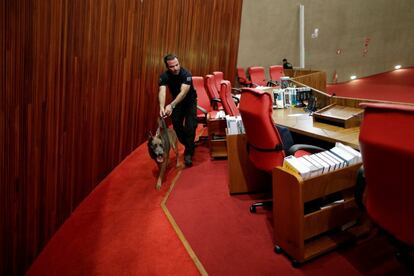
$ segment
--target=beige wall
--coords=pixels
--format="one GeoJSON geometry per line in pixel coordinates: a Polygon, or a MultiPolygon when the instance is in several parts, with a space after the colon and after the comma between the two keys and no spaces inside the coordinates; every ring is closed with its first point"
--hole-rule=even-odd
{"type": "Polygon", "coordinates": [[[281,64],[282,58],[286,57],[295,67],[299,67],[299,3],[305,6],[305,67],[309,69],[323,70],[327,72],[327,81],[332,83],[334,71],[338,73],[338,82],[348,81],[351,74],[360,77],[392,70],[395,64],[400,64],[404,67],[414,66],[414,0],[343,0],[339,1],[329,0],[244,0],[243,6],[238,61],[238,66],[246,67],[256,65],[267,67],[274,64],[281,64]],[[317,38],[311,38],[315,28],[319,28],[319,34],[317,38]],[[364,43],[369,39],[368,47],[364,43]],[[364,48],[368,49],[364,57],[364,48]],[[336,53],[339,48],[341,53],[336,53]]]}

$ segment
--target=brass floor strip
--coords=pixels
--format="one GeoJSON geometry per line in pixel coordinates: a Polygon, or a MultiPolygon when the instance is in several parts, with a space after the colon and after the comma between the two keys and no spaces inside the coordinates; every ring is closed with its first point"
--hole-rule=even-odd
{"type": "Polygon", "coordinates": [[[173,180],[169,190],[161,203],[161,207],[163,210],[168,219],[177,235],[191,258],[199,271],[203,276],[207,276],[208,274],[189,243],[186,239],[183,233],[176,222],[172,215],[166,206],[166,203],[175,185],[181,174],[182,170],[182,167],[177,173],[173,180]]]}

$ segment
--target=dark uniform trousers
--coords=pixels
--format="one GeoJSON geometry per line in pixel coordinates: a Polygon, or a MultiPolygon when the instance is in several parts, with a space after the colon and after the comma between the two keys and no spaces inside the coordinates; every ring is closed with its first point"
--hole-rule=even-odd
{"type": "Polygon", "coordinates": [[[185,147],[184,155],[194,155],[195,141],[194,143],[197,124],[197,103],[195,99],[192,103],[188,103],[178,104],[174,109],[171,116],[173,127],[181,144],[183,144],[185,147]]]}

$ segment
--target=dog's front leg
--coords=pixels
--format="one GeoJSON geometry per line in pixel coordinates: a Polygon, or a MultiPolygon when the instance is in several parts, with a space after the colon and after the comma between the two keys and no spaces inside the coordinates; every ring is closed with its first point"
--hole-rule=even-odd
{"type": "Polygon", "coordinates": [[[171,141],[171,145],[173,150],[175,154],[176,162],[176,168],[179,168],[180,166],[179,156],[178,141],[179,140],[175,139],[171,141]]]}
{"type": "Polygon", "coordinates": [[[156,189],[159,190],[161,188],[163,179],[164,177],[167,166],[167,162],[165,160],[161,165],[160,163],[159,170],[159,174],[156,185],[156,189]]]}
{"type": "Polygon", "coordinates": [[[175,147],[173,147],[173,149],[175,153],[176,161],[176,168],[179,168],[181,164],[180,165],[179,156],[178,145],[175,145],[175,147]]]}

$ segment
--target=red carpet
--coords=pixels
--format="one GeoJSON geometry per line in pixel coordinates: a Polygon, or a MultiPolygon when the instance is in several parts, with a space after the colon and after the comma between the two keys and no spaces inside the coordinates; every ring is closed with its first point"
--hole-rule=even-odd
{"type": "MultiPolygon", "coordinates": [[[[169,172],[165,183],[161,191],[154,190],[157,171],[155,163],[148,156],[147,147],[144,143],[128,157],[87,197],[58,231],[29,270],[27,275],[174,275],[200,275],[198,271],[162,210],[160,204],[177,171],[173,165],[169,172]]],[[[172,158],[170,164],[174,164],[172,158]]]]}
{"type": "Polygon", "coordinates": [[[184,170],[176,184],[167,202],[167,206],[184,235],[206,270],[211,275],[357,275],[409,275],[408,271],[394,258],[392,248],[384,237],[380,236],[368,240],[358,245],[330,253],[305,264],[299,269],[293,268],[289,260],[283,255],[278,255],[273,252],[273,235],[272,214],[271,210],[260,211],[256,214],[249,213],[249,205],[256,200],[250,195],[229,196],[227,183],[227,161],[210,161],[207,148],[198,147],[194,167],[189,170],[184,170]]]}
{"type": "Polygon", "coordinates": [[[300,269],[292,268],[289,260],[285,256],[273,254],[272,223],[272,211],[260,211],[256,214],[249,214],[248,207],[258,196],[229,196],[227,185],[227,160],[211,161],[206,147],[201,145],[197,148],[193,167],[179,171],[172,167],[161,191],[155,191],[154,186],[157,172],[155,164],[149,158],[144,143],[114,170],[82,203],[51,240],[29,270],[28,275],[198,275],[205,270],[209,275],[409,275],[406,269],[395,260],[392,249],[386,240],[380,236],[344,250],[333,252],[306,264],[300,269]],[[160,205],[171,183],[175,183],[167,202],[167,206],[179,228],[176,233],[167,218],[160,205]],[[194,263],[201,260],[200,272],[194,263]],[[188,253],[180,239],[184,241],[185,246],[191,246],[188,253]],[[184,236],[180,235],[180,228],[184,236]]]}
{"type": "Polygon", "coordinates": [[[326,87],[329,94],[335,93],[336,96],[345,97],[353,97],[363,99],[369,99],[399,102],[410,103],[414,103],[414,67],[409,68],[400,69],[350,81],[345,83],[329,85],[326,87]]]}

